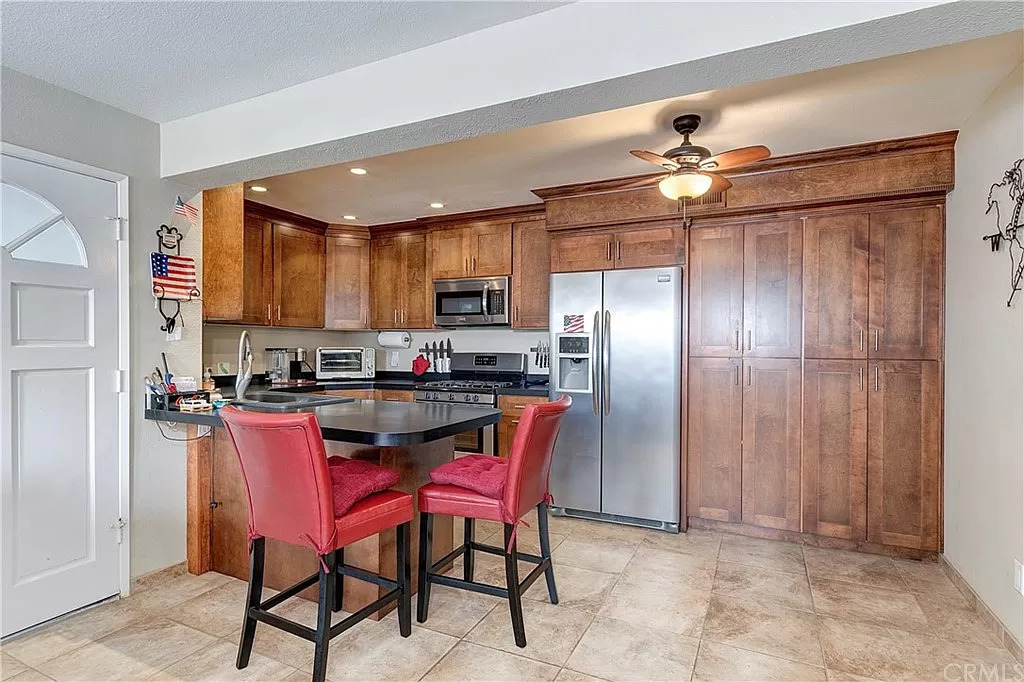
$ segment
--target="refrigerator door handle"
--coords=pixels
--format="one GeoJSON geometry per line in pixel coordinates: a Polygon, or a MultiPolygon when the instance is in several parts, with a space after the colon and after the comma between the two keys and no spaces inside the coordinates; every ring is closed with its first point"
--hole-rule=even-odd
{"type": "Polygon", "coordinates": [[[610,311],[605,310],[604,326],[602,337],[602,381],[604,408],[604,414],[609,415],[611,411],[610,366],[610,328],[611,316],[610,311]]]}
{"type": "Polygon", "coordinates": [[[591,367],[592,395],[593,411],[595,415],[600,415],[599,401],[598,374],[598,348],[600,337],[599,331],[600,315],[600,310],[594,313],[594,336],[593,343],[591,347],[591,356],[590,361],[591,367]]]}

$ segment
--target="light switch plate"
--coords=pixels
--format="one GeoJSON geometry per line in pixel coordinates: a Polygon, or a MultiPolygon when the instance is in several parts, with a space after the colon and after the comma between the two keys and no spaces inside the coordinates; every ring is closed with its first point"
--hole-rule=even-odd
{"type": "Polygon", "coordinates": [[[1014,587],[1019,593],[1024,594],[1024,564],[1018,560],[1014,560],[1014,587]]]}

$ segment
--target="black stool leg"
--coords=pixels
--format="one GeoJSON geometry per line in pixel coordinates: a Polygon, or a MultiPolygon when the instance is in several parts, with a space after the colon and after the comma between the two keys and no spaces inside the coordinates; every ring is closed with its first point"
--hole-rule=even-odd
{"type": "Polygon", "coordinates": [[[410,539],[410,521],[399,525],[396,531],[397,537],[396,549],[397,563],[397,577],[399,584],[400,593],[398,605],[398,615],[400,627],[400,633],[402,637],[409,637],[411,633],[411,571],[409,551],[410,539]]]}
{"type": "Polygon", "coordinates": [[[261,601],[264,573],[265,541],[263,537],[251,540],[249,578],[245,614],[239,647],[236,662],[236,668],[241,669],[245,668],[248,664],[254,639],[255,632],[258,621],[250,615],[249,610],[258,607],[261,601]]]}
{"type": "MultiPolygon", "coordinates": [[[[333,612],[339,612],[343,610],[344,576],[335,571],[333,574],[334,586],[334,599],[332,608],[333,612]]],[[[336,568],[341,568],[344,564],[344,548],[339,548],[335,553],[336,568]]]]}
{"type": "Polygon", "coordinates": [[[464,543],[466,546],[466,550],[464,554],[464,579],[467,581],[473,581],[474,571],[474,553],[471,545],[474,540],[474,519],[470,518],[464,518],[464,543]]]}
{"type": "Polygon", "coordinates": [[[433,517],[430,513],[420,512],[420,540],[419,545],[417,619],[419,623],[425,622],[427,618],[429,605],[430,583],[427,578],[430,569],[432,552],[431,553],[433,517]]]}
{"type": "MultiPolygon", "coordinates": [[[[548,517],[548,505],[542,502],[538,507],[538,528],[540,541],[541,553],[541,557],[550,561],[551,557],[548,517]]],[[[558,598],[554,575],[553,564],[549,564],[545,572],[545,577],[549,594],[549,599],[551,604],[558,604],[558,598]]]]}
{"type": "Polygon", "coordinates": [[[334,593],[336,581],[336,556],[333,551],[320,557],[323,563],[320,567],[318,587],[319,591],[317,624],[315,636],[315,652],[312,678],[313,682],[321,682],[325,680],[330,637],[331,615],[335,600],[334,593]]]}
{"type": "Polygon", "coordinates": [[[517,543],[513,540],[514,524],[504,524],[504,545],[506,549],[505,557],[506,581],[510,611],[516,647],[524,648],[527,644],[526,640],[521,598],[521,591],[518,572],[517,543]]]}

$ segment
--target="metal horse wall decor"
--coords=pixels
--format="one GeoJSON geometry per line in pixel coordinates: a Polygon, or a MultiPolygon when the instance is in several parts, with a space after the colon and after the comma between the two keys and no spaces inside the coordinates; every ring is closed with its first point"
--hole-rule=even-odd
{"type": "Polygon", "coordinates": [[[991,252],[998,252],[1006,243],[1010,261],[1010,293],[1006,306],[1011,306],[1015,293],[1021,290],[1024,279],[1024,158],[1018,160],[1004,173],[1001,181],[992,185],[988,197],[988,207],[985,214],[995,213],[997,232],[984,236],[983,240],[990,241],[991,252]]]}

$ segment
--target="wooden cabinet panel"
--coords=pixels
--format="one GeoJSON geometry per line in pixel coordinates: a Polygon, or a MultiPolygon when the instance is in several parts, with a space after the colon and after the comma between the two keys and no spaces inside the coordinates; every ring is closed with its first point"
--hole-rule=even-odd
{"type": "Polygon", "coordinates": [[[868,398],[868,451],[867,540],[874,543],[928,550],[939,550],[939,513],[941,410],[938,363],[926,361],[871,361],[869,365],[871,388],[868,398]]]}
{"type": "Polygon", "coordinates": [[[371,327],[378,329],[393,329],[398,327],[398,312],[401,305],[401,287],[404,282],[402,245],[397,238],[372,238],[370,263],[371,277],[371,327]]]}
{"type": "Polygon", "coordinates": [[[470,243],[468,231],[460,228],[436,229],[430,236],[432,253],[433,279],[451,279],[467,277],[470,270],[470,243]]]}
{"type": "Polygon", "coordinates": [[[372,327],[378,329],[423,329],[432,327],[432,282],[430,278],[431,242],[426,232],[371,239],[371,313],[372,327]]]}
{"type": "Polygon", "coordinates": [[[326,395],[347,397],[364,400],[374,400],[376,397],[376,391],[373,389],[341,389],[337,390],[329,390],[324,392],[326,395]]]}
{"type": "Polygon", "coordinates": [[[870,213],[870,263],[869,316],[872,337],[869,356],[876,358],[909,359],[938,359],[940,347],[940,314],[943,299],[942,284],[943,236],[941,211],[937,206],[870,213]]]}
{"type": "Polygon", "coordinates": [[[791,220],[745,225],[744,232],[743,295],[745,356],[787,358],[798,358],[801,354],[802,330],[802,226],[800,221],[791,220]]]}
{"type": "Polygon", "coordinates": [[[680,225],[649,229],[620,230],[615,232],[615,255],[614,264],[616,268],[635,268],[684,264],[686,259],[686,230],[680,225]]]}
{"type": "Polygon", "coordinates": [[[744,235],[743,225],[736,225],[690,230],[689,348],[691,356],[721,356],[738,355],[742,352],[740,338],[742,318],[744,235]]]}
{"type": "Polygon", "coordinates": [[[492,277],[510,275],[512,271],[512,222],[491,222],[477,224],[466,228],[469,237],[470,251],[470,264],[469,275],[475,277],[492,277]]]}
{"type": "Polygon", "coordinates": [[[325,239],[323,235],[280,225],[273,225],[274,255],[274,324],[278,326],[311,327],[324,327],[324,307],[323,303],[325,239]]]}
{"type": "Polygon", "coordinates": [[[511,325],[515,328],[548,328],[549,316],[550,241],[544,220],[516,222],[513,229],[512,305],[513,316],[511,325]]]}
{"type": "Polygon", "coordinates": [[[330,236],[326,241],[325,327],[331,329],[364,329],[369,327],[370,289],[370,243],[368,239],[343,236],[330,236]]]}
{"type": "Polygon", "coordinates": [[[742,391],[740,384],[740,360],[729,358],[691,358],[689,362],[687,440],[688,464],[688,504],[691,515],[714,520],[739,522],[741,517],[741,487],[742,391]]]}
{"type": "Polygon", "coordinates": [[[591,233],[587,234],[556,234],[551,236],[551,272],[574,272],[611,269],[613,265],[613,255],[612,250],[613,235],[609,233],[591,233]]]}
{"type": "Polygon", "coordinates": [[[203,229],[202,233],[203,249],[202,295],[203,318],[211,320],[238,321],[242,319],[244,307],[244,254],[245,230],[243,224],[244,186],[240,183],[234,185],[203,191],[203,229]]]}
{"type": "Polygon", "coordinates": [[[394,402],[414,402],[413,392],[408,390],[380,389],[375,390],[375,400],[394,402]]]}
{"type": "Polygon", "coordinates": [[[398,284],[402,289],[402,309],[399,317],[400,327],[408,329],[425,329],[433,327],[433,287],[430,275],[430,254],[429,241],[426,233],[401,236],[403,256],[404,270],[398,284]]]}
{"type": "Polygon", "coordinates": [[[503,413],[502,419],[497,426],[498,444],[498,456],[508,458],[512,443],[523,412],[527,405],[547,402],[547,398],[539,396],[498,396],[498,407],[503,413]]]}
{"type": "Polygon", "coordinates": [[[859,360],[805,360],[803,388],[802,469],[803,511],[803,531],[809,533],[858,541],[866,540],[867,444],[867,386],[868,382],[867,363],[859,360]]]}
{"type": "Polygon", "coordinates": [[[800,410],[801,362],[795,359],[769,359],[758,358],[744,360],[742,423],[742,521],[749,524],[788,530],[800,530],[800,410]]]}
{"type": "Polygon", "coordinates": [[[837,214],[810,218],[806,220],[804,235],[803,273],[805,329],[804,336],[804,355],[810,358],[865,358],[867,345],[868,289],[868,254],[869,222],[867,214],[837,214]]]}
{"type": "Polygon", "coordinates": [[[243,310],[240,322],[253,325],[270,325],[272,321],[273,277],[273,249],[272,228],[270,222],[251,216],[244,216],[242,272],[243,296],[243,310]]]}

